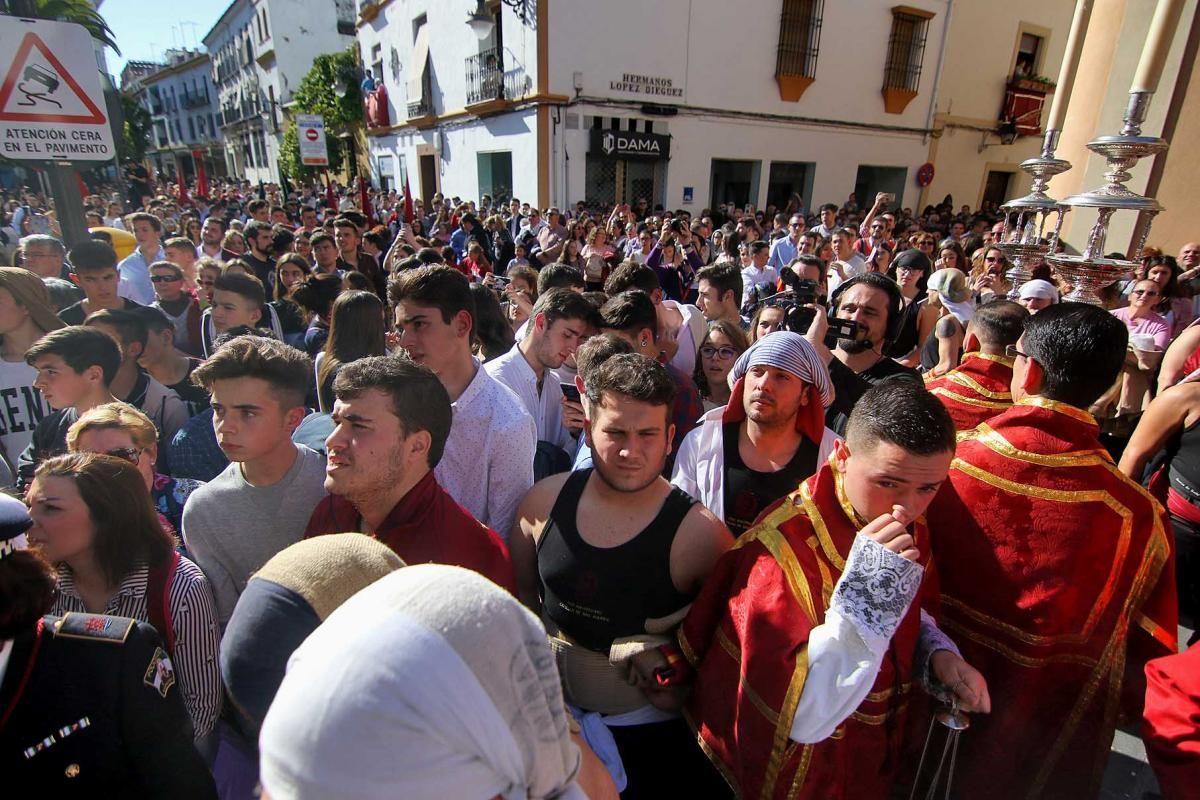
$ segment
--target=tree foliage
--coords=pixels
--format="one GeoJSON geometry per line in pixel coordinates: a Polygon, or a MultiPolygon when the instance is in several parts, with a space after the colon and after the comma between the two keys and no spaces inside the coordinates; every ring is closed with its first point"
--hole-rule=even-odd
{"type": "Polygon", "coordinates": [[[111,29],[104,18],[88,0],[7,0],[5,7],[7,13],[39,19],[63,21],[82,25],[94,39],[120,54],[111,29]]]}
{"type": "Polygon", "coordinates": [[[131,93],[121,92],[120,97],[124,122],[121,136],[117,144],[118,153],[121,160],[132,159],[136,161],[142,161],[150,144],[153,128],[151,116],[145,108],[131,93]]]}
{"type": "Polygon", "coordinates": [[[325,167],[306,166],[301,163],[299,151],[299,137],[297,124],[293,121],[289,121],[284,131],[279,158],[281,168],[286,175],[293,177],[311,177],[320,173],[327,169],[333,172],[341,171],[343,160],[343,150],[339,138],[327,136],[326,141],[329,166],[325,167]]]}
{"type": "MultiPolygon", "coordinates": [[[[354,46],[340,52],[318,55],[293,96],[292,114],[320,114],[324,120],[330,171],[336,172],[341,169],[345,156],[344,147],[336,135],[363,121],[363,111],[357,54],[354,46]],[[340,81],[346,86],[345,97],[339,97],[333,87],[340,81]]],[[[297,126],[293,119],[285,128],[280,154],[280,165],[288,176],[308,177],[326,169],[301,165],[299,152],[299,136],[297,126]]]]}

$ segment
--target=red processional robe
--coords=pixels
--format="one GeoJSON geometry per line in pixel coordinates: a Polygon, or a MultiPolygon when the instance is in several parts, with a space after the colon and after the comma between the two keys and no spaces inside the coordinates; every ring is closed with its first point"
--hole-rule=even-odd
{"type": "Polygon", "coordinates": [[[1163,797],[1167,800],[1200,800],[1200,644],[1191,646],[1186,652],[1153,660],[1146,665],[1147,689],[1142,732],[1149,761],[1158,778],[1163,797]]]}
{"type": "Polygon", "coordinates": [[[973,352],[964,355],[958,367],[939,378],[927,381],[924,386],[943,403],[954,422],[956,430],[961,432],[974,429],[978,424],[1012,407],[1011,386],[1013,359],[979,352],[973,352]]]}
{"type": "Polygon", "coordinates": [[[961,437],[948,482],[927,512],[941,589],[939,624],[957,643],[965,660],[981,672],[988,683],[993,706],[990,715],[974,715],[971,729],[962,734],[954,781],[955,796],[984,800],[1096,798],[1109,752],[1127,673],[1140,675],[1145,660],[1175,651],[1177,613],[1173,559],[1164,509],[1143,489],[1122,475],[1098,441],[1098,425],[1088,413],[1072,406],[1033,396],[961,437]]]}
{"type": "MultiPolygon", "coordinates": [[[[828,739],[816,744],[798,744],[788,738],[807,674],[807,644],[810,631],[822,622],[857,531],[866,524],[853,510],[842,491],[840,475],[827,464],[792,494],[766,510],[756,525],[742,535],[714,568],[679,632],[680,647],[694,671],[694,683],[685,713],[705,752],[742,798],[823,798],[875,800],[885,797],[900,769],[914,653],[919,637],[919,599],[911,604],[884,657],[871,693],[828,739]]],[[[913,526],[914,537],[924,557],[929,532],[920,521],[913,526]]]]}

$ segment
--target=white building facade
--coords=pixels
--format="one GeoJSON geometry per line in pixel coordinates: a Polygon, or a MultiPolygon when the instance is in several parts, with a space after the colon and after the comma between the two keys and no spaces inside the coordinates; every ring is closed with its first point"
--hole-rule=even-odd
{"type": "MultiPolygon", "coordinates": [[[[723,202],[783,207],[797,195],[807,210],[825,202],[843,203],[852,191],[867,205],[876,191],[892,192],[905,207],[953,192],[957,203],[978,204],[996,164],[1006,175],[1003,191],[1015,195],[1029,184],[1023,173],[1007,178],[1021,160],[1036,153],[1039,137],[1031,133],[1008,145],[982,135],[1000,128],[1010,79],[1028,31],[1040,37],[1036,68],[1056,75],[1073,7],[1071,0],[1014,0],[1016,7],[937,0],[914,0],[904,7],[878,1],[763,0],[750,4],[710,0],[507,1],[488,4],[496,23],[483,41],[466,24],[475,0],[359,0],[358,40],[364,63],[386,86],[391,125],[368,129],[373,178],[383,186],[398,186],[407,174],[413,195],[429,198],[436,190],[466,198],[512,195],[539,205],[637,201],[696,211],[723,202]],[[926,162],[934,162],[934,183],[921,185],[916,176],[926,162]],[[971,76],[988,75],[982,87],[971,76]]],[[[1022,120],[1036,128],[1041,111],[1022,120]]]]}
{"type": "Polygon", "coordinates": [[[203,39],[212,61],[212,79],[218,98],[218,124],[224,139],[227,174],[255,183],[280,181],[279,154],[284,128],[284,114],[315,56],[338,51],[354,45],[354,0],[234,0],[203,39]]]}
{"type": "Polygon", "coordinates": [[[196,178],[202,163],[206,176],[225,175],[226,169],[221,133],[217,125],[219,110],[216,93],[212,85],[210,60],[206,52],[175,50],[166,53],[166,65],[142,79],[139,99],[151,116],[152,132],[147,157],[158,173],[166,177],[181,176],[189,180],[196,178]]]}

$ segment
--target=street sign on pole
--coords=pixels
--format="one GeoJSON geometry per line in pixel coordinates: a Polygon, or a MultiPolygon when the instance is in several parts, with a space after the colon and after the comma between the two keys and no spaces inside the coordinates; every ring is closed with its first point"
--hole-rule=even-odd
{"type": "Polygon", "coordinates": [[[297,114],[295,118],[298,126],[299,142],[299,151],[302,164],[308,166],[329,166],[324,122],[322,115],[315,115],[297,114]]]}
{"type": "Polygon", "coordinates": [[[83,27],[73,23],[6,17],[0,30],[0,154],[14,160],[89,161],[110,161],[116,153],[91,37],[83,27]]]}

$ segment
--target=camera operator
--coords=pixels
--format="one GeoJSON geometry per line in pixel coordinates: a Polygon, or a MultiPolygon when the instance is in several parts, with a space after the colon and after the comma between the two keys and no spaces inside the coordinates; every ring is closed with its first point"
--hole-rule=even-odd
{"type": "Polygon", "coordinates": [[[883,350],[899,323],[902,306],[900,290],[894,281],[880,273],[865,273],[851,278],[837,288],[830,299],[833,321],[852,321],[855,325],[841,330],[832,351],[826,343],[832,317],[824,313],[815,314],[805,336],[827,365],[837,395],[826,413],[826,423],[833,431],[843,434],[851,411],[858,400],[872,385],[890,379],[910,380],[921,383],[917,372],[884,355],[883,350]]]}

